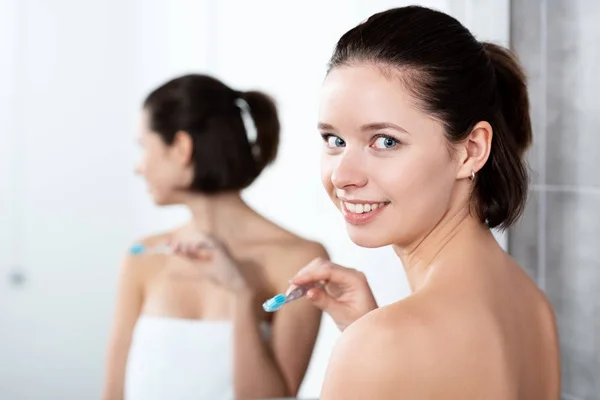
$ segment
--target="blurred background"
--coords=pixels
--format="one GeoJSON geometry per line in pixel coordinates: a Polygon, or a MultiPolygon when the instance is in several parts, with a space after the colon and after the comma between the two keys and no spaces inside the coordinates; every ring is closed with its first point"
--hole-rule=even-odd
{"type": "MultiPolygon", "coordinates": [[[[497,234],[498,239],[548,294],[558,315],[563,363],[563,398],[569,400],[600,399],[600,157],[599,77],[593,73],[600,62],[600,3],[583,0],[445,0],[412,2],[387,0],[255,1],[229,0],[0,0],[0,398],[4,400],[55,399],[95,399],[100,395],[119,264],[128,247],[138,238],[187,220],[186,210],[175,207],[159,209],[152,204],[142,181],[132,173],[138,155],[135,140],[141,102],[151,88],[179,74],[193,72],[208,73],[241,90],[258,89],[273,95],[278,104],[283,128],[279,158],[243,196],[257,210],[290,230],[325,244],[334,262],[365,271],[381,305],[409,295],[404,273],[391,249],[359,249],[348,240],[342,220],[322,190],[319,178],[320,140],[316,130],[317,98],[328,58],[339,35],[377,11],[415,3],[442,10],[460,19],[479,39],[509,45],[518,52],[530,77],[535,146],[530,155],[533,185],[525,218],[509,232],[497,234]]],[[[326,316],[299,398],[317,398],[330,351],[340,333],[326,316]]]]}

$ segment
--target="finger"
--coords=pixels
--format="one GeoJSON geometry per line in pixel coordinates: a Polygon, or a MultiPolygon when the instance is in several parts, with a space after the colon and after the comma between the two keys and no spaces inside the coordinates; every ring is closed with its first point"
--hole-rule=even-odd
{"type": "Polygon", "coordinates": [[[172,242],[171,246],[172,248],[173,253],[177,255],[181,255],[182,253],[182,248],[180,243],[176,242],[172,242]]]}
{"type": "Polygon", "coordinates": [[[325,281],[329,279],[330,273],[329,269],[328,262],[320,258],[316,258],[304,267],[292,278],[291,283],[298,285],[316,281],[324,280],[325,281]]]}
{"type": "Polygon", "coordinates": [[[193,254],[195,258],[202,261],[207,261],[213,258],[213,252],[204,248],[197,248],[193,254]]]}
{"type": "Polygon", "coordinates": [[[342,267],[325,260],[317,260],[312,262],[304,268],[292,279],[292,283],[296,285],[300,285],[311,282],[323,281],[324,282],[330,282],[336,284],[344,283],[353,280],[357,271],[349,268],[342,267]]]}
{"type": "Polygon", "coordinates": [[[297,288],[297,285],[293,284],[291,280],[290,283],[290,285],[287,290],[286,290],[284,294],[287,296],[296,288],[297,288]]]}
{"type": "Polygon", "coordinates": [[[210,247],[207,247],[206,243],[205,243],[201,241],[190,241],[188,244],[187,248],[190,255],[190,256],[195,257],[200,256],[201,252],[206,250],[210,247]]]}
{"type": "Polygon", "coordinates": [[[328,296],[329,297],[334,299],[338,299],[344,294],[344,290],[342,286],[338,283],[332,283],[334,282],[330,283],[326,283],[324,286],[324,290],[328,296]]]}
{"type": "Polygon", "coordinates": [[[323,311],[327,311],[331,305],[332,300],[322,289],[313,288],[307,292],[307,296],[310,300],[312,304],[323,311]]]}
{"type": "Polygon", "coordinates": [[[195,254],[196,252],[194,249],[192,244],[185,242],[177,242],[173,247],[173,253],[177,256],[187,259],[192,259],[196,258],[195,254]]]}
{"type": "Polygon", "coordinates": [[[199,252],[199,251],[207,249],[207,246],[205,242],[199,241],[194,241],[196,242],[192,242],[190,245],[194,252],[199,252]]]}
{"type": "Polygon", "coordinates": [[[188,244],[185,242],[178,242],[177,245],[177,254],[178,254],[183,257],[189,257],[189,255],[188,244]]]}
{"type": "Polygon", "coordinates": [[[215,250],[218,248],[213,244],[209,242],[204,242],[204,241],[202,242],[198,242],[196,246],[198,249],[215,250]]]}

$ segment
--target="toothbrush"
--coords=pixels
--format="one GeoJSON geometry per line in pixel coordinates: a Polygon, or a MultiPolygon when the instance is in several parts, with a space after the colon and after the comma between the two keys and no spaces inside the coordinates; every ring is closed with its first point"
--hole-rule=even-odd
{"type": "Polygon", "coordinates": [[[280,309],[283,305],[293,301],[301,298],[305,296],[310,289],[317,287],[322,288],[323,284],[319,282],[312,282],[299,286],[295,288],[287,295],[283,294],[279,294],[270,299],[263,303],[263,309],[267,312],[274,312],[280,309]]]}
{"type": "Polygon", "coordinates": [[[133,255],[141,255],[164,254],[173,254],[173,250],[171,246],[165,245],[160,245],[149,247],[147,247],[140,243],[136,243],[130,248],[129,253],[133,255]]]}
{"type": "MultiPolygon", "coordinates": [[[[152,246],[147,247],[140,243],[136,243],[129,249],[129,253],[133,255],[150,255],[157,254],[170,255],[174,254],[173,248],[169,245],[163,244],[152,246]]],[[[212,247],[207,245],[206,246],[202,246],[202,248],[210,249],[212,247]]]]}

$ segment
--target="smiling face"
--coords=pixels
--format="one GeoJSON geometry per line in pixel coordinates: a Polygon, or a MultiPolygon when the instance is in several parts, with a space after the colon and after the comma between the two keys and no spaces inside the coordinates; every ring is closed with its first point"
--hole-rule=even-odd
{"type": "Polygon", "coordinates": [[[385,76],[377,67],[367,64],[356,64],[332,69],[325,80],[321,93],[319,129],[324,141],[321,174],[323,184],[331,199],[344,215],[350,237],[356,244],[365,247],[379,247],[391,244],[408,244],[429,232],[444,216],[451,206],[460,163],[453,157],[441,123],[417,108],[415,100],[395,76],[385,76]]]}

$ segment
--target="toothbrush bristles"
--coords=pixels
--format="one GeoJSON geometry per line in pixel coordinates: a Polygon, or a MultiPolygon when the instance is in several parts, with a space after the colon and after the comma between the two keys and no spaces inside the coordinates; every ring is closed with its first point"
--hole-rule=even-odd
{"type": "Polygon", "coordinates": [[[279,294],[266,301],[263,305],[263,309],[268,312],[273,312],[278,310],[286,301],[286,296],[282,294],[279,294]]]}

